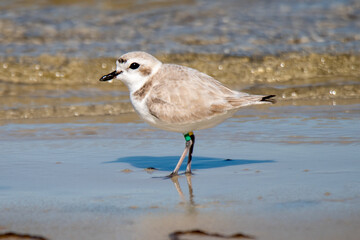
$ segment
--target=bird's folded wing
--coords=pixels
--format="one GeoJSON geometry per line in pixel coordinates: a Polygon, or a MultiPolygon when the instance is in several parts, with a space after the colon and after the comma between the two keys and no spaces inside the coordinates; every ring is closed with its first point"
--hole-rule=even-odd
{"type": "Polygon", "coordinates": [[[172,123],[182,123],[198,121],[208,118],[211,118],[218,114],[224,114],[229,110],[234,108],[227,99],[229,97],[236,97],[236,92],[233,91],[223,86],[219,82],[207,75],[191,69],[191,71],[186,71],[186,73],[179,76],[174,75],[174,70],[170,76],[161,76],[162,81],[156,83],[151,90],[146,103],[151,114],[162,121],[172,123]]]}

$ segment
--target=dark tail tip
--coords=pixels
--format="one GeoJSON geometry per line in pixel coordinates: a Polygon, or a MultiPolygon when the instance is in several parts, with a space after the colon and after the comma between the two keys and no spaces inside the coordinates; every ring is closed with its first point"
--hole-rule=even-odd
{"type": "Polygon", "coordinates": [[[259,101],[269,102],[273,104],[276,103],[276,99],[273,98],[277,95],[267,95],[269,96],[265,96],[259,101]]]}

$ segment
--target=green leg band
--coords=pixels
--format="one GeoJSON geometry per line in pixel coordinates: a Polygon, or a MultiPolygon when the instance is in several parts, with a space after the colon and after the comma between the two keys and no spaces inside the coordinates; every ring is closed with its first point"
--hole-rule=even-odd
{"type": "Polygon", "coordinates": [[[184,137],[187,142],[191,140],[191,138],[189,134],[189,133],[185,134],[184,133],[184,137]]]}

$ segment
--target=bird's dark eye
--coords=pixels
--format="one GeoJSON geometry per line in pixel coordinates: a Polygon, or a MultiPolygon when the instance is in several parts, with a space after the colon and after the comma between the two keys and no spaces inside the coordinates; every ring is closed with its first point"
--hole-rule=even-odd
{"type": "Polygon", "coordinates": [[[130,68],[133,69],[133,70],[138,68],[140,65],[138,63],[134,62],[130,65],[129,69],[130,68]]]}

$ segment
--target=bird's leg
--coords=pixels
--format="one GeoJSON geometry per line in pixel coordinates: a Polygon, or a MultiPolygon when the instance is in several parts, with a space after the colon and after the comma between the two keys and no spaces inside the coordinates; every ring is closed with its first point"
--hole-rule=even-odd
{"type": "Polygon", "coordinates": [[[189,152],[187,165],[185,173],[187,174],[191,174],[191,167],[192,155],[195,142],[195,136],[192,131],[191,133],[190,131],[189,135],[191,139],[192,144],[191,145],[189,152]]]}
{"type": "Polygon", "coordinates": [[[167,177],[172,177],[179,174],[178,173],[178,172],[183,161],[185,157],[189,151],[192,145],[192,141],[190,136],[188,132],[187,134],[184,134],[185,139],[186,141],[185,148],[175,168],[171,174],[167,177]]]}

